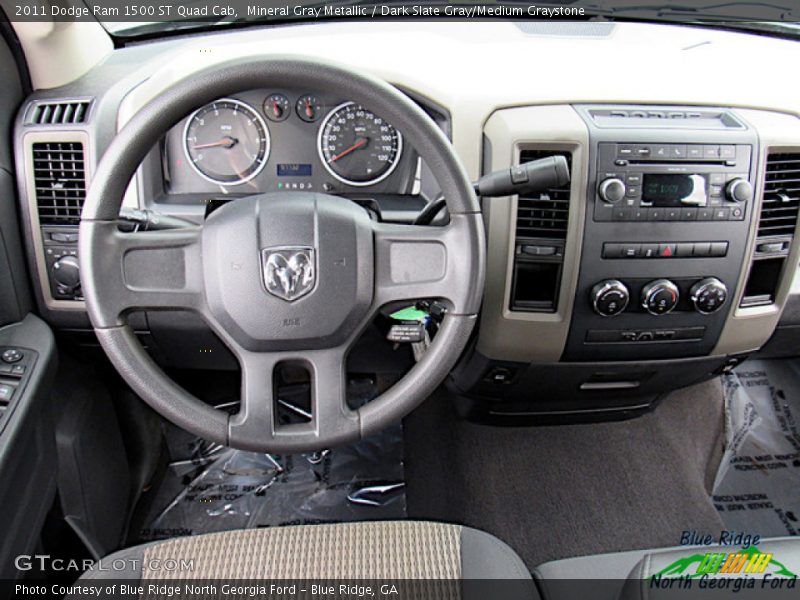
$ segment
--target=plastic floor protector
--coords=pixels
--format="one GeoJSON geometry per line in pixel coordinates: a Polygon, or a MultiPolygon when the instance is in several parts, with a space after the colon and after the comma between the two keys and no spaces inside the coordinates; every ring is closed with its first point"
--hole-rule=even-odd
{"type": "Polygon", "coordinates": [[[314,454],[278,455],[240,451],[215,445],[180,431],[170,431],[167,437],[171,460],[160,494],[163,498],[149,523],[137,536],[143,541],[237,529],[286,525],[405,518],[406,512],[403,466],[403,441],[401,425],[397,425],[351,446],[314,454]]]}
{"type": "Polygon", "coordinates": [[[713,500],[727,528],[759,535],[763,537],[797,535],[800,530],[800,367],[796,361],[748,361],[723,378],[726,407],[726,449],[714,483],[713,500]]]}

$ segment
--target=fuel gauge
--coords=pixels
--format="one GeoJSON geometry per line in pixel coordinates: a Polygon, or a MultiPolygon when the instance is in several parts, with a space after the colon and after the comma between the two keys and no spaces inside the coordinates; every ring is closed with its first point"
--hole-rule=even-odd
{"type": "Polygon", "coordinates": [[[283,121],[289,117],[291,112],[289,99],[283,94],[276,93],[268,96],[264,102],[263,109],[268,119],[275,122],[283,121]]]}
{"type": "Polygon", "coordinates": [[[298,115],[303,121],[312,122],[318,120],[322,113],[322,109],[316,97],[309,94],[299,98],[296,104],[296,111],[298,115]]]}

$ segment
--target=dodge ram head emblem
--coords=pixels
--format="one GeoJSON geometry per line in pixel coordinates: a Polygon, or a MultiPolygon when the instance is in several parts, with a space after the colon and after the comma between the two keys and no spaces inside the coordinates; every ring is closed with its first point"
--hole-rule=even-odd
{"type": "Polygon", "coordinates": [[[316,280],[315,257],[314,249],[307,247],[283,247],[262,250],[262,270],[265,286],[268,292],[290,303],[307,294],[313,289],[316,280]]]}

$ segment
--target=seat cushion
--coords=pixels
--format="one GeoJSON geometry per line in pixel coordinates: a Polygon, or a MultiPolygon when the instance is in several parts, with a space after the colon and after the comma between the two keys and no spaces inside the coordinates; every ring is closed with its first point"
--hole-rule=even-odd
{"type": "MultiPolygon", "coordinates": [[[[428,522],[402,521],[378,521],[372,522],[296,526],[240,530],[178,538],[126,549],[104,558],[82,576],[84,582],[99,579],[137,579],[143,582],[170,580],[256,580],[295,579],[332,580],[355,579],[394,580],[432,579],[441,580],[486,579],[527,581],[524,598],[536,597],[530,573],[516,553],[504,543],[489,534],[457,525],[428,522]]],[[[458,584],[452,587],[461,597],[462,586],[458,584]]]]}

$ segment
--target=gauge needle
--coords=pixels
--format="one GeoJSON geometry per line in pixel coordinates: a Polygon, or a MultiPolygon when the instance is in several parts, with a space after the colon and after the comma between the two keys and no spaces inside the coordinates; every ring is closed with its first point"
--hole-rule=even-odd
{"type": "Polygon", "coordinates": [[[305,111],[308,118],[310,119],[314,117],[314,111],[310,100],[306,100],[305,103],[305,111]]]}
{"type": "Polygon", "coordinates": [[[361,138],[348,148],[340,153],[329,159],[329,163],[332,163],[367,144],[369,138],[361,138]]]}
{"type": "Polygon", "coordinates": [[[273,113],[276,118],[281,116],[282,112],[283,112],[281,107],[279,103],[277,101],[273,101],[273,113]]]}
{"type": "Polygon", "coordinates": [[[208,143],[196,145],[191,148],[196,150],[200,149],[216,147],[223,147],[227,149],[231,148],[238,143],[238,139],[234,138],[230,136],[226,136],[215,142],[208,143]]]}

